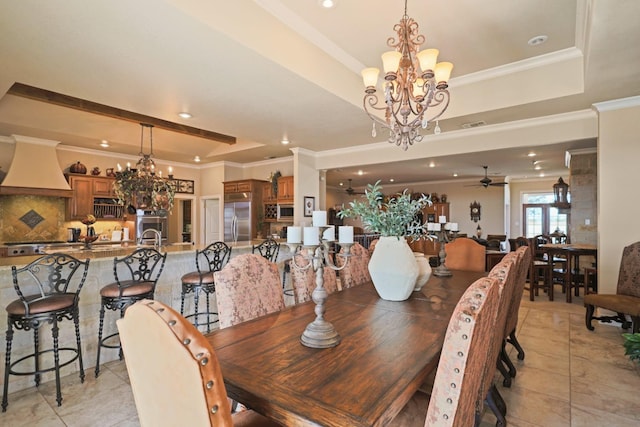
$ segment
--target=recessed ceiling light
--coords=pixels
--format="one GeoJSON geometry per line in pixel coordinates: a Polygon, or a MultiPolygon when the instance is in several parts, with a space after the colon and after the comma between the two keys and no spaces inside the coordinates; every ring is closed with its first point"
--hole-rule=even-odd
{"type": "Polygon", "coordinates": [[[430,169],[431,168],[434,168],[436,166],[435,163],[436,162],[431,161],[429,164],[430,169]]]}
{"type": "Polygon", "coordinates": [[[545,177],[545,174],[544,173],[540,173],[539,176],[540,177],[545,177]]]}
{"type": "Polygon", "coordinates": [[[200,162],[201,161],[200,156],[196,155],[194,158],[195,163],[196,162],[200,162]]]}
{"type": "Polygon", "coordinates": [[[362,170],[358,170],[357,174],[361,176],[365,174],[364,173],[362,170]]]}
{"type": "Polygon", "coordinates": [[[544,43],[547,41],[548,37],[547,35],[539,35],[534,37],[533,37],[526,43],[531,46],[536,46],[544,43]]]}
{"type": "Polygon", "coordinates": [[[528,155],[528,157],[535,157],[536,155],[536,153],[534,152],[529,152],[528,155]]]}
{"type": "Polygon", "coordinates": [[[390,182],[394,182],[395,181],[394,178],[390,178],[389,180],[390,182]]]}
{"type": "Polygon", "coordinates": [[[100,146],[105,147],[105,148],[109,147],[109,142],[106,140],[102,140],[100,144],[100,146]]]}
{"type": "Polygon", "coordinates": [[[339,185],[342,186],[345,184],[342,182],[340,182],[339,185]]]}
{"type": "Polygon", "coordinates": [[[321,6],[328,9],[333,8],[336,6],[336,1],[334,0],[319,0],[318,3],[321,6]]]}
{"type": "Polygon", "coordinates": [[[186,112],[181,112],[177,114],[182,118],[187,119],[192,118],[192,115],[190,113],[186,112]]]}
{"type": "Polygon", "coordinates": [[[455,177],[459,176],[457,175],[459,174],[454,172],[453,175],[455,177]]]}
{"type": "Polygon", "coordinates": [[[281,141],[282,144],[285,145],[289,144],[290,142],[287,138],[283,138],[281,141]]]}
{"type": "Polygon", "coordinates": [[[534,167],[535,170],[541,170],[541,166],[536,164],[534,167]]]}

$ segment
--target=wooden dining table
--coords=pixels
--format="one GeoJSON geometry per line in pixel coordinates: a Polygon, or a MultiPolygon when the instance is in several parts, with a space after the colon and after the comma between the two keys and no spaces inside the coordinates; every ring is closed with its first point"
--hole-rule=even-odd
{"type": "Polygon", "coordinates": [[[217,353],[229,397],[286,426],[383,426],[393,419],[437,365],[447,326],[454,307],[468,286],[487,273],[454,271],[451,277],[432,277],[420,292],[414,292],[407,301],[393,302],[380,299],[371,283],[347,289],[330,295],[325,303],[325,319],[332,323],[341,337],[341,343],[333,348],[315,349],[302,346],[300,337],[305,328],[315,317],[313,301],[296,305],[279,312],[210,333],[206,336],[217,353]]]}
{"type": "MultiPolygon", "coordinates": [[[[551,280],[550,293],[551,291],[550,300],[553,300],[553,264],[558,258],[566,260],[566,266],[564,270],[564,275],[563,279],[565,287],[566,299],[567,304],[572,302],[572,295],[571,291],[574,287],[578,296],[580,260],[580,257],[585,256],[597,257],[597,246],[589,244],[544,244],[540,247],[547,255],[547,261],[551,266],[548,280],[551,280]]],[[[586,280],[583,275],[583,280],[586,280]]]]}

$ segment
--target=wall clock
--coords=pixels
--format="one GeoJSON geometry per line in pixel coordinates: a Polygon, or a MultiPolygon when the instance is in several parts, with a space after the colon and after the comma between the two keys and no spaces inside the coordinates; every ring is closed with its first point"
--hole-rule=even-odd
{"type": "Polygon", "coordinates": [[[481,205],[476,201],[474,201],[474,202],[470,204],[470,215],[472,221],[477,222],[481,219],[481,205]]]}

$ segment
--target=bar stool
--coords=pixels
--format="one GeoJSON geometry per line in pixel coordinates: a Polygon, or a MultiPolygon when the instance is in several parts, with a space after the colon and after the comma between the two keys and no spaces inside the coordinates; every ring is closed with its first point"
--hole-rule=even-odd
{"type": "Polygon", "coordinates": [[[262,256],[272,262],[276,264],[280,246],[274,239],[268,238],[259,244],[252,246],[252,253],[256,253],[256,251],[262,256]]]}
{"type": "Polygon", "coordinates": [[[121,258],[115,258],[113,267],[115,282],[105,286],[100,290],[101,302],[98,337],[98,342],[95,377],[99,377],[101,348],[119,348],[119,356],[122,361],[122,352],[120,342],[116,344],[109,344],[108,341],[117,336],[117,331],[103,338],[103,331],[105,310],[120,311],[120,319],[124,316],[125,309],[130,305],[142,299],[153,299],[156,284],[163,269],[167,254],[162,254],[154,248],[140,248],[129,255],[121,258]]]}
{"type": "Polygon", "coordinates": [[[36,387],[40,384],[41,374],[55,371],[57,405],[61,407],[62,399],[60,383],[60,369],[77,360],[79,364],[80,379],[83,383],[85,375],[83,366],[78,307],[79,295],[85,281],[90,260],[81,261],[67,254],[53,253],[41,257],[22,268],[12,267],[13,284],[19,298],[11,302],[6,308],[8,315],[6,337],[6,352],[2,406],[2,412],[5,412],[8,405],[8,391],[9,375],[25,376],[34,374],[36,387]],[[28,331],[33,329],[34,339],[34,352],[11,363],[11,352],[14,329],[28,331]],[[59,347],[59,323],[64,319],[73,320],[75,329],[76,347],[59,347]],[[43,350],[39,349],[39,328],[44,325],[51,325],[53,348],[43,350]],[[53,353],[53,367],[41,369],[40,356],[46,353],[53,353]],[[16,365],[33,358],[34,371],[20,371],[15,369],[16,365]],[[60,363],[60,353],[65,354],[71,352],[71,358],[60,363]],[[79,269],[82,277],[74,276],[79,269]]]}
{"type": "Polygon", "coordinates": [[[214,276],[213,273],[222,269],[229,260],[231,253],[231,248],[223,242],[218,241],[209,245],[201,251],[196,251],[196,259],[195,257],[196,270],[182,276],[181,301],[180,313],[184,316],[184,312],[185,296],[190,293],[194,293],[194,313],[185,316],[187,319],[194,318],[193,324],[197,329],[201,324],[207,326],[207,332],[210,332],[210,326],[218,321],[217,316],[217,312],[212,312],[210,308],[210,295],[215,292],[214,276]],[[199,313],[199,297],[201,292],[206,293],[206,312],[199,313]],[[199,317],[206,314],[206,322],[202,323],[199,322],[199,317]],[[211,319],[211,315],[215,315],[215,320],[211,319]],[[200,259],[206,262],[201,264],[200,259]]]}

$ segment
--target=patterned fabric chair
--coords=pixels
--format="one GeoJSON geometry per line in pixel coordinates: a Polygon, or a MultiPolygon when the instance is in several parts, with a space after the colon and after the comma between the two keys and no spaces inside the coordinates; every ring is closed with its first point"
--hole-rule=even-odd
{"type": "Polygon", "coordinates": [[[498,367],[504,378],[511,378],[499,359],[503,346],[505,324],[515,286],[518,273],[518,261],[519,255],[514,252],[510,252],[495,266],[491,270],[488,277],[497,279],[500,296],[495,326],[496,332],[488,346],[488,361],[483,370],[480,396],[485,397],[485,402],[490,408],[498,419],[498,423],[502,422],[502,425],[507,425],[504,417],[506,413],[506,405],[503,400],[494,384],[494,379],[496,367],[498,367]]]}
{"type": "Polygon", "coordinates": [[[473,426],[479,401],[482,376],[473,373],[482,372],[484,366],[492,364],[487,348],[496,332],[496,315],[499,303],[499,291],[496,278],[482,278],[473,283],[459,300],[449,322],[438,366],[427,412],[425,426],[473,426]]]}
{"type": "Polygon", "coordinates": [[[56,400],[59,407],[63,403],[60,384],[60,368],[78,360],[80,378],[83,383],[85,376],[83,366],[79,316],[79,294],[85,282],[90,260],[81,261],[67,254],[56,253],[43,256],[20,268],[11,266],[13,285],[18,298],[7,305],[7,322],[3,396],[2,401],[2,412],[6,411],[8,404],[8,395],[9,375],[34,375],[36,387],[40,384],[41,374],[54,371],[56,383],[56,400]],[[14,328],[19,331],[33,332],[34,353],[11,362],[11,353],[14,328]],[[76,348],[68,346],[60,347],[58,337],[58,324],[65,319],[74,321],[75,330],[76,348]],[[40,349],[39,334],[40,327],[45,325],[45,330],[51,330],[53,347],[47,350],[40,349]],[[39,363],[43,355],[52,355],[43,366],[39,363]],[[22,365],[22,369],[14,369],[18,365],[22,365]],[[64,356],[60,362],[60,353],[64,356]],[[31,372],[26,371],[31,368],[31,372]]]}
{"type": "Polygon", "coordinates": [[[258,254],[242,254],[231,259],[223,269],[214,273],[220,329],[277,311],[284,309],[285,305],[280,283],[279,273],[276,265],[258,254]]]}
{"type": "Polygon", "coordinates": [[[124,317],[117,321],[128,373],[141,426],[269,426],[276,425],[253,411],[246,410],[232,415],[217,357],[210,344],[196,328],[170,307],[154,300],[142,300],[129,307],[124,317]],[[180,372],[171,376],[170,372],[180,372]]]}
{"type": "MultiPolygon", "coordinates": [[[[370,258],[368,250],[358,243],[354,243],[349,251],[351,255],[346,267],[339,271],[340,283],[341,288],[344,289],[358,286],[371,281],[371,278],[368,270],[368,266],[370,258]]],[[[345,264],[345,258],[338,256],[337,255],[336,260],[337,265],[340,267],[345,264]]],[[[343,249],[340,249],[340,253],[343,253],[343,249]]]]}
{"type": "Polygon", "coordinates": [[[217,322],[217,313],[211,310],[210,305],[210,295],[215,293],[215,286],[213,273],[223,268],[230,258],[231,254],[231,248],[224,242],[219,241],[210,244],[206,248],[196,251],[195,258],[196,271],[191,272],[182,276],[181,281],[182,285],[181,290],[181,304],[180,313],[184,316],[185,297],[189,294],[193,293],[194,297],[194,312],[186,316],[187,319],[193,319],[194,326],[197,328],[201,325],[206,325],[208,333],[211,329],[211,325],[217,322]],[[199,312],[199,297],[202,292],[206,299],[206,312],[199,312]]]}
{"type": "Polygon", "coordinates": [[[122,355],[120,342],[110,343],[118,335],[117,331],[103,338],[104,319],[106,310],[120,312],[120,319],[124,316],[125,309],[132,304],[143,299],[153,299],[157,282],[163,270],[166,259],[167,253],[162,254],[157,250],[150,248],[141,248],[122,258],[114,258],[113,270],[116,281],[100,289],[101,303],[98,337],[98,344],[95,371],[96,379],[99,375],[101,347],[119,349],[121,359],[122,355]]]}
{"type": "Polygon", "coordinates": [[[454,270],[479,271],[485,271],[486,257],[486,250],[484,246],[476,242],[472,239],[466,238],[456,238],[453,242],[445,244],[445,250],[446,254],[445,263],[448,268],[454,270]]]}
{"type": "Polygon", "coordinates": [[[376,246],[379,240],[380,239],[376,238],[371,241],[368,248],[370,258],[372,256],[376,246]]]}
{"type": "MultiPolygon", "coordinates": [[[[300,270],[292,265],[291,268],[291,277],[293,286],[294,296],[296,304],[311,300],[313,291],[316,287],[316,271],[315,273],[311,267],[305,270],[300,270]]],[[[337,286],[336,271],[325,265],[323,274],[324,288],[329,295],[337,291],[337,286]]],[[[309,261],[304,259],[304,257],[300,254],[295,255],[295,263],[300,266],[306,265],[309,261]]]]}
{"type": "Polygon", "coordinates": [[[592,323],[593,318],[605,322],[616,321],[621,322],[624,329],[628,329],[630,325],[626,317],[628,314],[632,320],[632,330],[634,334],[640,332],[640,242],[636,242],[624,248],[620,266],[616,294],[587,294],[584,298],[584,302],[586,309],[586,327],[590,330],[594,330],[592,323]],[[598,307],[616,312],[616,316],[594,316],[595,307],[598,307]]]}
{"type": "MultiPolygon", "coordinates": [[[[518,262],[518,272],[514,289],[505,325],[505,339],[504,344],[509,343],[515,347],[518,353],[517,358],[524,361],[525,356],[525,352],[518,341],[516,335],[516,331],[518,319],[518,314],[522,297],[525,287],[528,272],[530,268],[531,260],[531,249],[527,246],[520,246],[515,252],[521,256],[518,262]]],[[[515,366],[511,363],[503,344],[503,359],[509,368],[509,373],[511,377],[515,377],[516,371],[515,366]]]]}

